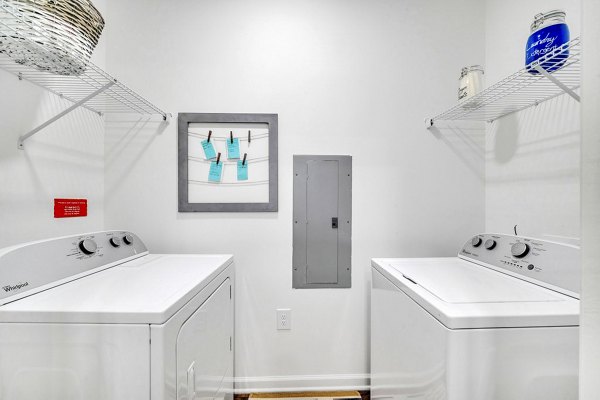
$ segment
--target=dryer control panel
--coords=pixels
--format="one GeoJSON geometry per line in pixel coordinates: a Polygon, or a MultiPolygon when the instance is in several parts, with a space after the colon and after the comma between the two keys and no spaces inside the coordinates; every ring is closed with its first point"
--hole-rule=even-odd
{"type": "Polygon", "coordinates": [[[497,234],[480,234],[473,237],[466,242],[458,255],[459,257],[476,263],[574,297],[579,298],[581,283],[580,248],[576,246],[526,237],[497,234]]]}
{"type": "Polygon", "coordinates": [[[106,231],[46,240],[0,249],[0,305],[4,304],[77,278],[120,264],[148,253],[146,246],[135,234],[127,231],[106,231]]]}

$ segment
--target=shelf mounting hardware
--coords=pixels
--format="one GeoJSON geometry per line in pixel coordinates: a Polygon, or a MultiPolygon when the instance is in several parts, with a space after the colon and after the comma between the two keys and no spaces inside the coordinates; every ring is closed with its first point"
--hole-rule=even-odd
{"type": "Polygon", "coordinates": [[[29,138],[51,124],[83,105],[87,102],[105,91],[116,83],[116,81],[111,81],[102,87],[98,89],[81,100],[75,103],[71,106],[65,110],[49,120],[45,122],[29,132],[19,137],[18,142],[18,148],[22,150],[24,147],[24,142],[29,138]]]}
{"type": "Polygon", "coordinates": [[[534,66],[535,69],[549,80],[560,88],[566,93],[573,97],[576,101],[580,102],[581,100],[579,95],[574,92],[574,91],[551,74],[548,72],[538,64],[534,66]]]}

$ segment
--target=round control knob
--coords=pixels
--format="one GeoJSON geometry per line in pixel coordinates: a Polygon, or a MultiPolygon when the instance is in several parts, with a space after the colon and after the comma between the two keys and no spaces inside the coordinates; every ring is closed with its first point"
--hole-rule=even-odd
{"type": "Polygon", "coordinates": [[[534,269],[535,267],[533,264],[529,264],[527,268],[529,269],[527,270],[531,270],[530,271],[534,269]]]}
{"type": "Polygon", "coordinates": [[[473,247],[477,247],[481,245],[482,241],[483,240],[479,237],[474,237],[473,239],[472,237],[471,243],[473,247]]]}
{"type": "Polygon", "coordinates": [[[496,241],[492,239],[487,239],[484,245],[487,250],[491,250],[495,248],[497,243],[496,242],[496,241]]]}
{"type": "Polygon", "coordinates": [[[123,237],[123,241],[128,245],[132,245],[134,241],[134,239],[132,235],[131,235],[128,234],[123,237]]]}
{"type": "Polygon", "coordinates": [[[95,253],[97,249],[97,245],[96,242],[90,239],[86,239],[79,242],[79,247],[82,252],[87,255],[90,255],[95,253]]]}
{"type": "Polygon", "coordinates": [[[120,247],[122,243],[120,238],[116,237],[112,237],[109,241],[112,246],[115,247],[120,247]]]}
{"type": "Polygon", "coordinates": [[[527,255],[530,249],[528,245],[524,243],[518,242],[520,243],[515,243],[511,248],[511,252],[514,257],[521,258],[527,255]]]}

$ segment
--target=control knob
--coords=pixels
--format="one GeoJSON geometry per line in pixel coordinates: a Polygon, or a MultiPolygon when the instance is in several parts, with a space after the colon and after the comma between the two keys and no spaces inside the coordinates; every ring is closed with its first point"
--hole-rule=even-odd
{"type": "Polygon", "coordinates": [[[123,241],[128,245],[132,245],[134,241],[134,237],[132,235],[128,234],[123,237],[123,241]]]}
{"type": "Polygon", "coordinates": [[[116,237],[112,237],[109,241],[112,246],[115,247],[120,247],[122,243],[120,238],[116,237]]]}
{"type": "Polygon", "coordinates": [[[94,254],[97,250],[97,245],[95,241],[90,239],[86,239],[79,242],[79,247],[82,252],[87,255],[89,255],[94,254]]]}
{"type": "Polygon", "coordinates": [[[473,247],[479,247],[481,245],[482,241],[482,239],[481,238],[477,236],[472,238],[471,243],[473,247]]]}
{"type": "Polygon", "coordinates": [[[530,248],[529,245],[524,243],[519,242],[514,244],[511,248],[511,252],[514,257],[521,258],[525,256],[529,253],[530,248]]]}
{"type": "Polygon", "coordinates": [[[492,239],[487,239],[484,245],[487,250],[491,250],[495,248],[497,243],[496,242],[496,241],[492,239]]]}

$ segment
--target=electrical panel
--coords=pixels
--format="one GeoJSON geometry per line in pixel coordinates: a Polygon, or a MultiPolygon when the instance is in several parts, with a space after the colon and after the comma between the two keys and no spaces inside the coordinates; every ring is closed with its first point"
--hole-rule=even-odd
{"type": "Polygon", "coordinates": [[[351,156],[324,156],[298,155],[294,157],[293,232],[293,288],[351,288],[351,250],[352,160],[351,156]]]}

